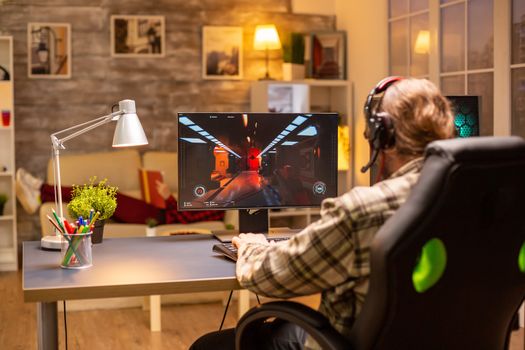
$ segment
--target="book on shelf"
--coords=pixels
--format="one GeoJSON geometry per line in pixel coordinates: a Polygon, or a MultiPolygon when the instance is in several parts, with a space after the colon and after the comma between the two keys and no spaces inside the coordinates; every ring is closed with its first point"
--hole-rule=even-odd
{"type": "Polygon", "coordinates": [[[162,172],[158,170],[154,170],[139,168],[139,180],[141,187],[142,197],[145,202],[161,209],[165,209],[165,201],[158,192],[156,182],[164,182],[162,172]]]}

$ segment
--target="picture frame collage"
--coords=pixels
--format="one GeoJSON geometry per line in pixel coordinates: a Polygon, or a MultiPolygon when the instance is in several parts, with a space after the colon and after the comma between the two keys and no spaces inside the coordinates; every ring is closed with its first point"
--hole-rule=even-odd
{"type": "MultiPolygon", "coordinates": [[[[28,77],[35,79],[71,79],[71,23],[30,22],[27,27],[28,63],[28,77]]],[[[166,31],[165,16],[157,15],[111,15],[110,20],[110,56],[114,58],[162,58],[166,56],[166,31]]],[[[243,28],[239,26],[202,26],[202,80],[243,80],[243,28]]],[[[317,79],[346,79],[346,33],[343,31],[303,33],[304,41],[306,77],[317,79]]]]}

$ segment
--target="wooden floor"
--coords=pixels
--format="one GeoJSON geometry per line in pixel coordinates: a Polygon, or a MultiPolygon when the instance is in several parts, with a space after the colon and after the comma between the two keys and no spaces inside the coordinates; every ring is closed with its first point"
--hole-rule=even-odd
{"type": "MultiPolygon", "coordinates": [[[[124,349],[129,350],[158,350],[162,349],[175,350],[187,349],[192,342],[202,334],[217,329],[221,321],[223,310],[221,303],[172,306],[162,306],[162,332],[154,333],[149,331],[149,313],[137,308],[131,309],[82,311],[67,312],[69,349],[75,350],[90,349],[103,350],[107,349],[116,350],[124,349]]],[[[23,350],[36,349],[36,336],[35,303],[24,304],[21,288],[21,272],[13,273],[0,273],[0,348],[4,350],[23,350]]],[[[523,350],[523,329],[513,334],[510,350],[523,350]]],[[[225,323],[225,327],[231,327],[235,325],[236,308],[233,303],[225,323]]],[[[64,349],[63,313],[59,313],[59,323],[60,349],[64,349]]]]}

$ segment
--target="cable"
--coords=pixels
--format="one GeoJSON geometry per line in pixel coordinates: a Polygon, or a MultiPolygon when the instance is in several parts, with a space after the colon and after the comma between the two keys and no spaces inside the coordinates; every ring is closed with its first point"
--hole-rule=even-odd
{"type": "Polygon", "coordinates": [[[67,325],[66,308],[66,302],[64,299],[63,303],[63,307],[64,321],[65,339],[65,346],[66,350],[68,350],[68,344],[67,329],[67,325]]]}
{"type": "Polygon", "coordinates": [[[381,152],[380,157],[380,164],[378,169],[377,170],[376,178],[374,183],[377,183],[382,180],[383,176],[384,169],[385,165],[385,160],[384,153],[381,152]]]}
{"type": "Polygon", "coordinates": [[[221,331],[225,320],[229,305],[232,297],[233,291],[234,290],[231,290],[229,296],[224,312],[223,316],[219,329],[219,331],[221,331]]]}
{"type": "Polygon", "coordinates": [[[259,305],[261,305],[261,303],[258,295],[256,293],[256,298],[259,305]]]}

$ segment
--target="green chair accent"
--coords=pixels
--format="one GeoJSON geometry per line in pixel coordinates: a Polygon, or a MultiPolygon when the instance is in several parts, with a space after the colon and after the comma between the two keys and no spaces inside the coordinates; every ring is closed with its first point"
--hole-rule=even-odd
{"type": "MultiPolygon", "coordinates": [[[[415,290],[419,293],[423,293],[436,284],[442,276],[446,267],[447,255],[444,243],[439,238],[433,238],[425,243],[422,249],[420,257],[412,273],[412,280],[415,290]]],[[[525,265],[525,245],[522,247],[524,263],[525,265]]]]}
{"type": "Polygon", "coordinates": [[[519,253],[518,260],[518,264],[519,268],[522,273],[525,273],[525,242],[524,242],[521,247],[519,253]]]}

